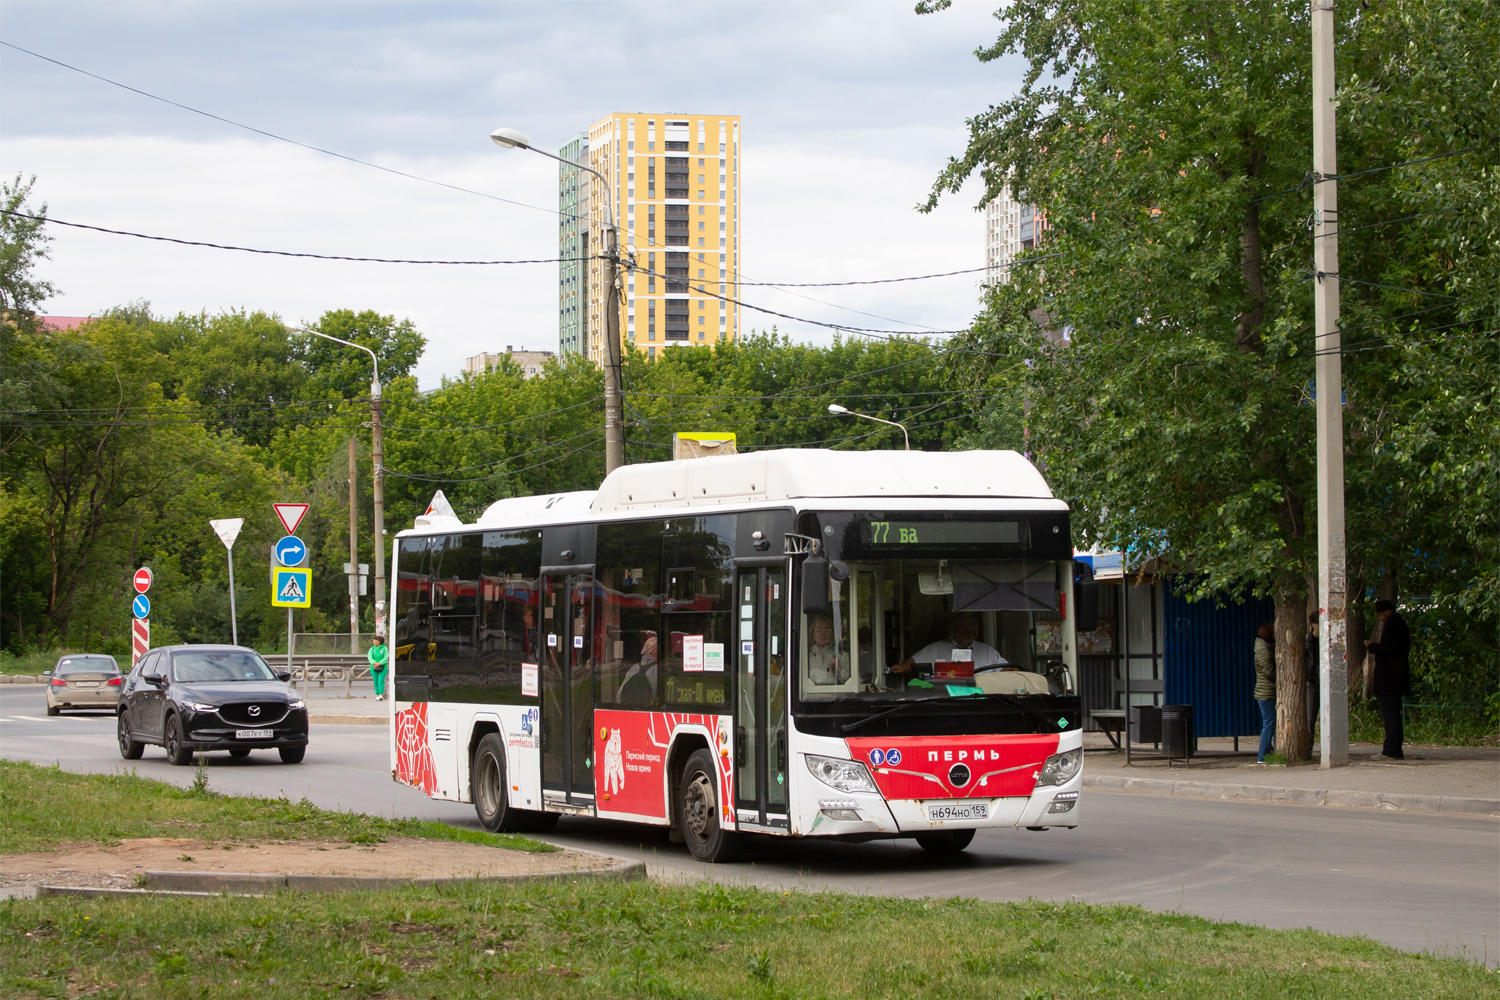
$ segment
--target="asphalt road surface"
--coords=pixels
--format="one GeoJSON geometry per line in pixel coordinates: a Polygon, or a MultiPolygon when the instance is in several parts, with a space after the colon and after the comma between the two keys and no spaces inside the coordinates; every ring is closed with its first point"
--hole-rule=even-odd
{"type": "MultiPolygon", "coordinates": [[[[667,878],[712,878],[779,888],[825,888],[872,894],[1135,903],[1153,909],[1280,928],[1310,927],[1338,933],[1366,935],[1404,949],[1470,957],[1500,962],[1500,820],[1485,818],[1211,801],[1089,791],[1082,800],[1084,826],[1074,830],[984,832],[958,860],[934,861],[909,841],[855,844],[757,839],[744,862],[718,866],[699,865],[661,829],[565,817],[548,841],[647,861],[651,874],[667,878]]],[[[433,801],[390,780],[385,727],[315,725],[307,759],[301,765],[283,765],[273,750],[241,760],[210,754],[210,787],[224,793],[306,798],[322,807],[477,824],[471,806],[433,801]]],[[[128,764],[117,755],[113,715],[46,716],[41,687],[0,687],[0,755],[77,771],[109,773],[130,766],[146,776],[188,785],[194,769],[170,767],[159,747],[148,747],[144,759],[128,764]]]]}

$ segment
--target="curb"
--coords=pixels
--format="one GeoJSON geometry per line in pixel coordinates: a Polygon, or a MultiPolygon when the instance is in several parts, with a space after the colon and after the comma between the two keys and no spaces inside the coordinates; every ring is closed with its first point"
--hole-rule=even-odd
{"type": "Polygon", "coordinates": [[[328,725],[376,725],[385,726],[389,724],[389,717],[385,715],[375,716],[362,716],[331,714],[309,714],[309,722],[328,725]]]}
{"type": "Polygon", "coordinates": [[[8,675],[0,674],[0,684],[41,684],[45,683],[45,678],[40,675],[8,675]]]}
{"type": "Polygon", "coordinates": [[[436,886],[464,882],[495,884],[527,884],[576,880],[599,881],[635,881],[647,878],[645,862],[622,861],[604,869],[511,875],[398,878],[382,876],[290,875],[245,873],[145,872],[146,888],[112,888],[48,885],[38,886],[37,896],[96,898],[156,895],[210,897],[227,895],[255,897],[286,891],[309,893],[336,893],[436,886]]]}
{"type": "Polygon", "coordinates": [[[1219,800],[1267,802],[1387,811],[1417,811],[1485,815],[1500,815],[1500,800],[1467,797],[1326,789],[1315,789],[1243,784],[1221,784],[1201,781],[1107,776],[1092,776],[1085,774],[1082,787],[1105,791],[1151,794],[1219,800]]]}

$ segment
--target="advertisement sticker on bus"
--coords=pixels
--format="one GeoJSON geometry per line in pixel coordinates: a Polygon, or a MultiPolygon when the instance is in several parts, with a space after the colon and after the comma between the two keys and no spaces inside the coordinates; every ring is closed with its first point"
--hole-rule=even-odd
{"type": "Polygon", "coordinates": [[[522,663],[521,668],[521,693],[523,697],[537,697],[539,693],[539,665],[534,663],[522,663]]]}
{"type": "Polygon", "coordinates": [[[723,672],[725,668],[724,643],[704,643],[703,648],[703,672],[723,672]]]}
{"type": "Polygon", "coordinates": [[[683,671],[688,672],[702,672],[704,668],[704,637],[700,635],[685,635],[682,639],[683,671]]]}

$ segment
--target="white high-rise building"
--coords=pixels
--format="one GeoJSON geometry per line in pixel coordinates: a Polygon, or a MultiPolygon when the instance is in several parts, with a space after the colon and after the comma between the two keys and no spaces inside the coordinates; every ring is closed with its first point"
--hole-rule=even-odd
{"type": "Polygon", "coordinates": [[[1032,204],[1016,199],[1008,185],[985,208],[987,283],[991,284],[1008,282],[1014,260],[1022,251],[1035,248],[1048,225],[1044,214],[1032,204]]]}

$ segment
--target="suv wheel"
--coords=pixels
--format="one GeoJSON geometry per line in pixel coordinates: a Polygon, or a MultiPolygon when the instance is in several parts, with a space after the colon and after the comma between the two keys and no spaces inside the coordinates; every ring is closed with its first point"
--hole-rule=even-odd
{"type": "Polygon", "coordinates": [[[131,734],[129,716],[122,712],[118,718],[118,743],[121,756],[127,760],[136,760],[142,758],[144,745],[134,740],[131,734]]]}
{"type": "Polygon", "coordinates": [[[297,764],[302,762],[305,756],[306,750],[306,745],[301,746],[287,746],[279,748],[279,753],[281,761],[286,764],[297,764]]]}
{"type": "Polygon", "coordinates": [[[184,766],[190,764],[193,759],[193,751],[184,746],[182,727],[179,715],[174,714],[167,717],[165,747],[168,759],[171,764],[178,766],[184,766]]]}

